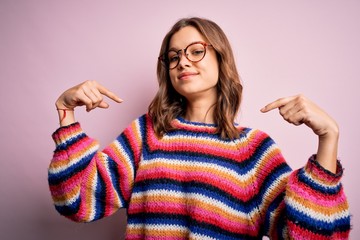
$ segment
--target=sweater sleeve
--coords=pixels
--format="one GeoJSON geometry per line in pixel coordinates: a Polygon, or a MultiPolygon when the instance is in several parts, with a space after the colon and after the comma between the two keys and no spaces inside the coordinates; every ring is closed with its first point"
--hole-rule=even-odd
{"type": "Polygon", "coordinates": [[[48,171],[48,177],[49,187],[56,210],[61,214],[74,221],[83,222],[90,222],[110,215],[120,208],[127,207],[131,192],[135,176],[136,169],[140,158],[142,143],[142,120],[140,117],[128,127],[108,146],[99,152],[99,145],[97,141],[91,138],[84,133],[79,123],[75,123],[69,126],[62,127],[55,131],[52,136],[56,146],[48,171]]]}
{"type": "Polygon", "coordinates": [[[350,228],[350,218],[348,202],[344,193],[343,187],[340,181],[343,174],[343,169],[341,163],[337,161],[337,170],[336,174],[332,173],[321,166],[316,160],[316,155],[313,155],[308,161],[304,168],[294,171],[290,176],[286,187],[285,202],[286,224],[290,238],[295,239],[303,238],[310,239],[348,239],[350,228]]]}
{"type": "Polygon", "coordinates": [[[270,138],[270,143],[264,152],[267,157],[262,157],[259,164],[260,173],[258,178],[263,179],[260,189],[261,201],[259,205],[259,210],[264,222],[263,229],[265,235],[270,236],[271,239],[348,239],[350,228],[350,217],[348,203],[340,181],[343,173],[342,166],[338,160],[337,173],[333,174],[322,167],[316,160],[316,155],[311,156],[304,168],[292,171],[286,163],[279,149],[274,142],[270,138]]]}

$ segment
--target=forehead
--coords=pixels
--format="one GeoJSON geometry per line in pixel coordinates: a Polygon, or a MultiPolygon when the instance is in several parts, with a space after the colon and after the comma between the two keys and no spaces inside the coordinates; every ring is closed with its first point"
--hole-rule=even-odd
{"type": "Polygon", "coordinates": [[[198,41],[206,41],[205,37],[194,27],[190,26],[186,26],[178,31],[179,32],[174,33],[170,40],[169,45],[169,49],[174,48],[179,49],[184,48],[191,43],[198,41]]]}

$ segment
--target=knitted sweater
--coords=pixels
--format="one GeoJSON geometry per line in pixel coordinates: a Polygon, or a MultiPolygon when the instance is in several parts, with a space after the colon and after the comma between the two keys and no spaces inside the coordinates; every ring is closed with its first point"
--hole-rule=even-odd
{"type": "Polygon", "coordinates": [[[59,213],[75,221],[90,222],[110,215],[120,208],[127,208],[128,221],[125,239],[260,239],[264,234],[274,239],[347,239],[350,231],[350,218],[347,201],[340,180],[343,171],[339,161],[336,175],[324,169],[315,161],[316,155],[311,156],[304,168],[292,172],[285,161],[278,147],[268,135],[258,130],[238,126],[240,137],[234,140],[222,140],[216,132],[216,125],[190,122],[178,117],[171,123],[177,128],[160,138],[155,135],[151,119],[148,115],[144,115],[131,123],[111,144],[101,151],[97,142],[84,133],[79,123],[59,128],[53,135],[56,147],[48,172],[48,180],[55,207],[59,213]]]}

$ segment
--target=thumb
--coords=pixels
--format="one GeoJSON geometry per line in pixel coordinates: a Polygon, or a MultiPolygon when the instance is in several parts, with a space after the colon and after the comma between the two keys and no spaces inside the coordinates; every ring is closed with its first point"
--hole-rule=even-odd
{"type": "Polygon", "coordinates": [[[101,101],[99,105],[97,106],[100,108],[102,108],[107,109],[109,106],[109,104],[104,101],[101,101]]]}

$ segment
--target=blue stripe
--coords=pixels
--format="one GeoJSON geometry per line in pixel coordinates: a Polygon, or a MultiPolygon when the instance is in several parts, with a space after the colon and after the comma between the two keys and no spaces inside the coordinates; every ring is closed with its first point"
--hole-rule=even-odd
{"type": "Polygon", "coordinates": [[[299,181],[304,183],[310,187],[312,189],[320,192],[324,194],[327,194],[334,195],[338,194],[341,189],[341,184],[340,184],[333,186],[323,186],[317,183],[313,180],[309,178],[305,175],[305,170],[303,167],[298,173],[298,177],[299,181]]]}
{"type": "Polygon", "coordinates": [[[56,146],[56,150],[54,151],[66,150],[73,145],[73,144],[78,142],[87,137],[85,133],[83,132],[78,133],[80,134],[70,137],[72,138],[66,139],[66,141],[56,146]]]}
{"type": "Polygon", "coordinates": [[[158,191],[162,190],[179,192],[183,194],[199,194],[204,196],[208,198],[212,198],[240,212],[249,213],[254,210],[257,206],[255,201],[249,201],[245,202],[211,185],[197,182],[193,181],[189,182],[180,182],[173,180],[163,178],[163,179],[150,180],[136,183],[133,189],[133,193],[142,193],[153,190],[158,191]]]}
{"type": "Polygon", "coordinates": [[[174,160],[185,161],[183,162],[198,164],[204,163],[209,164],[214,164],[231,170],[235,172],[240,175],[244,175],[255,168],[256,163],[256,159],[249,159],[242,162],[239,162],[233,159],[230,159],[219,156],[215,156],[207,154],[191,152],[169,152],[161,151],[151,152],[143,151],[144,162],[149,161],[156,159],[162,159],[166,161],[172,162],[174,160]]]}
{"type": "Polygon", "coordinates": [[[118,165],[110,158],[108,158],[109,171],[110,171],[109,173],[111,180],[113,186],[121,202],[121,207],[123,207],[127,206],[127,204],[122,193],[120,185],[121,177],[119,174],[118,169],[118,165]]]}
{"type": "Polygon", "coordinates": [[[92,159],[95,153],[94,151],[92,154],[86,155],[76,163],[71,166],[64,169],[64,170],[57,173],[52,173],[48,172],[48,181],[50,185],[57,185],[67,180],[77,173],[82,171],[88,166],[92,159]]]}
{"type": "Polygon", "coordinates": [[[99,172],[97,172],[96,177],[96,183],[94,196],[95,198],[95,204],[94,208],[95,212],[94,219],[95,220],[99,219],[103,217],[105,212],[106,194],[106,187],[105,183],[99,172]]]}
{"type": "Polygon", "coordinates": [[[186,226],[187,222],[186,217],[182,216],[176,215],[178,217],[169,217],[170,214],[156,214],[156,216],[151,216],[152,214],[141,213],[139,214],[132,214],[130,219],[129,217],[128,222],[128,224],[145,224],[143,223],[150,224],[154,224],[158,225],[160,224],[171,225],[186,226]],[[150,216],[144,217],[145,214],[150,216]]]}
{"type": "Polygon", "coordinates": [[[128,160],[130,160],[130,162],[134,163],[134,154],[131,148],[131,146],[127,138],[123,132],[117,139],[118,142],[121,147],[121,149],[125,151],[127,156],[128,156],[128,160]]]}
{"type": "Polygon", "coordinates": [[[79,211],[80,205],[80,197],[76,198],[76,201],[69,203],[71,204],[61,206],[55,205],[56,210],[62,215],[66,216],[70,216],[75,214],[79,211]]]}
{"type": "Polygon", "coordinates": [[[310,217],[302,212],[297,210],[291,206],[287,204],[286,210],[287,214],[287,218],[293,222],[298,225],[303,226],[304,229],[308,229],[312,231],[313,232],[318,233],[324,235],[328,235],[332,234],[335,229],[340,227],[341,226],[346,226],[346,227],[350,226],[350,217],[348,216],[338,219],[335,220],[329,219],[329,222],[324,221],[315,219],[310,217]]]}

